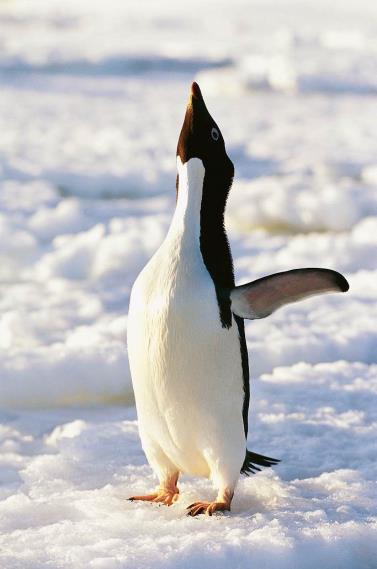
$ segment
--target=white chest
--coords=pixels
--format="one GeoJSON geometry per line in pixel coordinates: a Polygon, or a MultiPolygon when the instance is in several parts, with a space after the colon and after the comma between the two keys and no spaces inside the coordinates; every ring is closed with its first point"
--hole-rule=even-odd
{"type": "Polygon", "coordinates": [[[196,366],[196,377],[201,376],[208,367],[208,362],[225,331],[221,326],[219,311],[214,284],[203,262],[199,248],[186,248],[180,239],[169,239],[162,246],[140,275],[133,287],[129,313],[128,338],[131,366],[138,362],[134,375],[143,377],[142,382],[152,382],[154,388],[160,389],[168,381],[171,389],[189,375],[193,376],[193,370],[196,366]]]}
{"type": "MultiPolygon", "coordinates": [[[[192,448],[191,457],[196,453],[195,449],[203,447],[203,436],[217,429],[220,422],[237,425],[237,432],[242,433],[242,417],[241,413],[243,397],[242,370],[239,338],[236,323],[230,329],[222,328],[214,283],[204,263],[200,250],[200,195],[190,199],[184,195],[178,203],[174,219],[166,239],[160,248],[140,274],[132,290],[128,322],[128,352],[142,438],[144,433],[158,437],[159,445],[163,441],[165,452],[181,464],[183,459],[179,450],[192,448]]],[[[204,177],[204,172],[199,169],[199,174],[204,177]]],[[[187,173],[179,171],[183,178],[187,173]]]]}

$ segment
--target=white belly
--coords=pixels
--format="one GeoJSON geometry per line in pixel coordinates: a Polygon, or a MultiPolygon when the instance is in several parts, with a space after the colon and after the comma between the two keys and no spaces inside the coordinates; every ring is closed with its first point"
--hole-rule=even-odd
{"type": "Polygon", "coordinates": [[[243,385],[240,345],[236,323],[229,329],[222,328],[214,284],[204,264],[200,250],[200,217],[203,181],[205,172],[203,164],[198,158],[192,158],[183,165],[178,158],[179,186],[177,205],[169,232],[163,244],[141,273],[134,285],[131,295],[128,323],[128,352],[138,414],[140,435],[148,460],[161,480],[168,470],[208,476],[227,487],[234,488],[245,454],[246,446],[242,421],[243,385]]]}
{"type": "Polygon", "coordinates": [[[182,252],[180,244],[167,240],[139,276],[132,290],[128,324],[128,351],[137,407],[140,433],[146,453],[153,451],[153,445],[158,445],[173,464],[182,472],[206,476],[210,475],[209,457],[226,454],[232,462],[232,455],[238,464],[246,452],[242,418],[243,386],[240,347],[236,323],[229,329],[222,328],[214,285],[201,257],[200,250],[182,252]]]}

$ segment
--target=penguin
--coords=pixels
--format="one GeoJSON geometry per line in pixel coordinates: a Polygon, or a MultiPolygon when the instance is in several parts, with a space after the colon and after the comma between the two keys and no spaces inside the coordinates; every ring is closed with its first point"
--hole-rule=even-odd
{"type": "Polygon", "coordinates": [[[336,271],[319,268],[295,269],[264,277],[240,286],[235,285],[232,257],[224,225],[224,211],[234,175],[234,166],[227,154],[222,133],[208,111],[198,84],[193,82],[177,147],[176,208],[165,240],[138,276],[131,290],[127,330],[128,353],[137,411],[140,439],[148,461],[159,481],[159,486],[151,494],[129,497],[131,501],[148,501],[170,506],[179,499],[178,479],[181,473],[210,478],[218,493],[214,501],[197,501],[187,507],[187,515],[212,514],[229,510],[240,473],[248,474],[276,464],[280,461],[247,450],[249,398],[249,367],[243,319],[257,319],[266,317],[282,306],[314,295],[329,292],[344,292],[350,288],[345,278],[336,271]]]}

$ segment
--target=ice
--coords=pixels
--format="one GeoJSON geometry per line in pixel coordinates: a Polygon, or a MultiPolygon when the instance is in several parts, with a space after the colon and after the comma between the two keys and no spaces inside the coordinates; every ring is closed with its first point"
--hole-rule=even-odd
{"type": "Polygon", "coordinates": [[[368,0],[333,2],[302,0],[169,3],[73,0],[63,2],[14,0],[0,4],[0,566],[15,569],[70,568],[117,569],[182,568],[375,569],[376,554],[377,314],[377,249],[376,26],[377,4],[368,0]],[[132,281],[165,237],[175,205],[175,150],[190,84],[198,80],[211,113],[219,123],[237,172],[225,216],[239,284],[279,271],[318,265],[343,272],[351,285],[347,295],[326,295],[282,308],[269,318],[245,324],[252,376],[249,449],[282,459],[277,467],[240,481],[229,516],[186,518],[185,507],[197,499],[215,497],[208,480],[182,478],[180,501],[170,508],[127,502],[128,495],[152,491],[157,483],[141,449],[126,349],[127,311],[132,281]]]}

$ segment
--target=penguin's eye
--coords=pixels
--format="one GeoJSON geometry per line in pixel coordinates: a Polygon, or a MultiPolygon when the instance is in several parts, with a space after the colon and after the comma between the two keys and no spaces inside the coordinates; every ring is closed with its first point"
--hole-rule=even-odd
{"type": "Polygon", "coordinates": [[[211,136],[214,141],[217,141],[219,138],[219,132],[214,126],[211,131],[211,136]]]}

